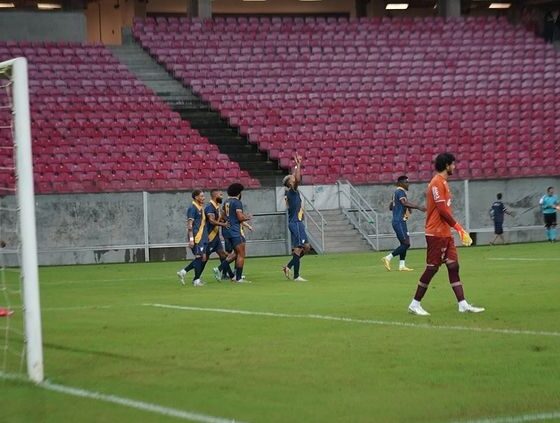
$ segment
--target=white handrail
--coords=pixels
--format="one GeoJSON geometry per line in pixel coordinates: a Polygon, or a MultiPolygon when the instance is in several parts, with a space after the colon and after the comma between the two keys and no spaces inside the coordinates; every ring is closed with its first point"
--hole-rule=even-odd
{"type": "Polygon", "coordinates": [[[351,183],[346,180],[338,180],[337,184],[339,188],[339,197],[341,193],[349,200],[350,206],[343,211],[346,216],[355,224],[357,230],[361,233],[364,238],[374,249],[379,250],[379,223],[378,214],[375,210],[351,183]],[[363,223],[367,224],[374,233],[375,235],[375,243],[370,239],[371,235],[364,230],[362,226],[363,223]],[[355,210],[359,213],[357,222],[348,212],[355,210]],[[340,188],[343,185],[349,186],[350,195],[342,190],[340,188]],[[364,218],[364,222],[360,219],[360,215],[364,218]]]}
{"type": "MultiPolygon", "coordinates": [[[[312,221],[310,222],[316,227],[320,234],[321,239],[320,242],[320,249],[321,249],[320,253],[325,253],[325,239],[324,234],[325,220],[322,214],[313,204],[303,193],[302,191],[299,191],[302,198],[304,202],[304,210],[306,210],[305,217],[306,215],[306,222],[312,221]],[[311,211],[315,212],[319,217],[321,223],[317,223],[310,213],[308,213],[309,209],[306,207],[309,206],[311,211]]],[[[313,235],[308,233],[308,237],[313,235]]]]}

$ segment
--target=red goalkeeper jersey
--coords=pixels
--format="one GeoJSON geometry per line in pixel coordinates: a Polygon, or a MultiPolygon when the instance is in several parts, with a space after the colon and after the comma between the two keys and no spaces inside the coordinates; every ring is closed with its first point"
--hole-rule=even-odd
{"type": "Polygon", "coordinates": [[[437,173],[429,183],[426,195],[426,201],[427,207],[425,231],[426,236],[451,237],[451,227],[456,223],[452,217],[451,204],[452,195],[446,179],[437,173]]]}

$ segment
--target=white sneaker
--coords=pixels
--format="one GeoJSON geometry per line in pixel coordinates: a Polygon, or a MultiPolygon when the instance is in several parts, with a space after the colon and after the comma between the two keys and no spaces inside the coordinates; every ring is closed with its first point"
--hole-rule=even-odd
{"type": "Polygon", "coordinates": [[[414,305],[411,303],[408,308],[408,311],[412,314],[422,316],[428,316],[431,314],[430,313],[423,309],[421,305],[420,304],[414,305]]]}
{"type": "Polygon", "coordinates": [[[182,269],[176,273],[179,279],[179,283],[183,285],[185,285],[185,277],[187,273],[184,269],[182,269]]]}
{"type": "Polygon", "coordinates": [[[309,281],[305,279],[304,278],[300,276],[296,278],[295,277],[294,281],[299,282],[305,282],[309,281]]]}
{"type": "Polygon", "coordinates": [[[222,275],[220,270],[217,267],[212,269],[214,276],[217,281],[221,281],[222,279],[222,275]]]}
{"type": "Polygon", "coordinates": [[[458,307],[458,311],[461,313],[480,313],[485,311],[485,308],[479,307],[475,307],[471,305],[465,301],[463,304],[459,303],[458,307]]]}
{"type": "Polygon", "coordinates": [[[193,280],[193,286],[198,287],[203,286],[206,284],[200,279],[196,279],[198,280],[193,280]]]}

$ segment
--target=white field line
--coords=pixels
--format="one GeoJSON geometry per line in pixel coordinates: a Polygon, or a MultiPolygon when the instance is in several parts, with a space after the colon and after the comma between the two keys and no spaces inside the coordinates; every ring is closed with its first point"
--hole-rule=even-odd
{"type": "Polygon", "coordinates": [[[560,258],[532,258],[512,257],[508,257],[502,258],[498,257],[494,257],[492,258],[487,258],[487,260],[498,261],[560,261],[560,258]]]}
{"type": "Polygon", "coordinates": [[[298,319],[310,319],[341,322],[387,326],[392,326],[438,330],[459,331],[485,333],[493,333],[511,335],[522,335],[541,336],[560,337],[560,332],[538,331],[515,329],[485,328],[479,327],[436,325],[421,323],[414,323],[398,321],[390,321],[366,319],[357,319],[342,317],[312,314],[293,314],[266,312],[261,312],[230,309],[195,307],[153,303],[155,304],[143,304],[144,306],[187,311],[194,311],[257,316],[298,319]]]}
{"type": "Polygon", "coordinates": [[[534,414],[530,414],[514,416],[502,417],[490,418],[486,418],[475,420],[471,420],[455,421],[452,423],[518,423],[529,422],[542,421],[554,419],[560,419],[560,411],[553,412],[546,412],[534,414]]]}
{"type": "MultiPolygon", "coordinates": [[[[240,422],[235,420],[218,417],[167,407],[152,403],[145,402],[103,393],[52,383],[48,381],[43,382],[35,385],[46,390],[60,393],[72,396],[84,398],[121,405],[130,408],[150,412],[164,416],[177,418],[183,420],[205,423],[227,423],[240,422]]],[[[28,380],[20,375],[7,374],[0,371],[0,379],[9,380],[14,380],[28,382],[28,380]]]]}

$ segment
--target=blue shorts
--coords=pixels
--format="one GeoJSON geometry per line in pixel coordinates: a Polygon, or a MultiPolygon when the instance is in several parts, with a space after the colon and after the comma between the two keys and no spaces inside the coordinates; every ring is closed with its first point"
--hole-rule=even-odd
{"type": "Polygon", "coordinates": [[[235,237],[230,237],[224,238],[225,244],[225,248],[228,253],[232,251],[239,245],[246,242],[245,237],[243,236],[233,236],[235,237]]]}
{"type": "Polygon", "coordinates": [[[410,243],[409,236],[409,235],[406,222],[402,221],[392,221],[392,226],[398,239],[401,244],[404,243],[410,243]]]}
{"type": "Polygon", "coordinates": [[[500,235],[503,234],[503,222],[499,221],[494,221],[494,232],[496,235],[500,235]]]}
{"type": "Polygon", "coordinates": [[[219,236],[216,236],[213,240],[208,242],[206,253],[209,257],[210,253],[222,251],[224,250],[221,240],[219,236]]]}
{"type": "Polygon", "coordinates": [[[302,247],[304,244],[308,243],[308,240],[306,232],[304,222],[289,222],[289,228],[291,236],[291,244],[292,248],[302,247]]]}
{"type": "Polygon", "coordinates": [[[205,240],[204,242],[196,243],[195,244],[191,250],[194,256],[201,256],[205,254],[207,249],[207,243],[205,240]]]}

